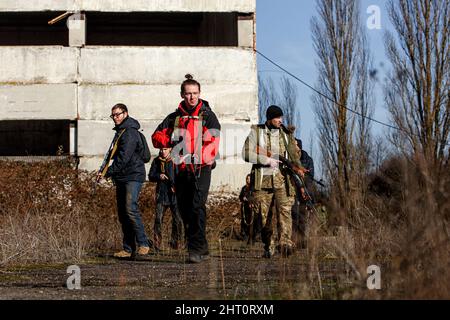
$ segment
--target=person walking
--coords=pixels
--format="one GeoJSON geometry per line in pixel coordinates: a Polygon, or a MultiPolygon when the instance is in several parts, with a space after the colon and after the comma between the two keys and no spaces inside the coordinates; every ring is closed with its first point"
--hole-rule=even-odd
{"type": "Polygon", "coordinates": [[[280,164],[277,155],[282,156],[293,162],[299,170],[298,174],[304,175],[305,170],[301,165],[299,155],[296,148],[296,142],[292,132],[283,125],[283,113],[280,107],[273,105],[268,107],[266,114],[267,121],[262,124],[252,126],[250,133],[245,142],[242,150],[244,160],[253,164],[251,172],[252,189],[254,190],[252,207],[254,216],[261,215],[263,229],[261,234],[264,245],[264,258],[270,258],[274,255],[276,250],[284,256],[290,256],[294,250],[294,244],[291,238],[292,234],[292,221],[291,210],[295,200],[295,190],[288,173],[280,164]],[[279,224],[277,242],[273,238],[271,209],[272,204],[279,224]]]}
{"type": "Polygon", "coordinates": [[[188,74],[181,85],[181,93],[182,100],[175,112],[168,115],[156,129],[152,136],[152,140],[154,148],[173,148],[171,154],[176,167],[175,172],[175,186],[177,202],[185,227],[189,263],[198,263],[208,259],[209,255],[208,243],[206,237],[206,203],[209,191],[211,179],[211,172],[215,165],[215,159],[218,153],[221,127],[219,121],[206,100],[200,99],[201,89],[201,84],[188,74]]]}
{"type": "Polygon", "coordinates": [[[99,173],[97,180],[101,180],[103,176],[106,178],[112,178],[116,188],[116,196],[118,215],[119,220],[121,224],[123,236],[123,250],[114,254],[114,257],[123,258],[128,258],[134,255],[147,255],[152,245],[145,232],[138,203],[139,196],[145,177],[145,171],[143,155],[144,145],[139,132],[140,126],[138,121],[129,116],[127,106],[123,104],[117,104],[112,107],[111,118],[116,126],[112,129],[116,132],[112,143],[113,151],[111,154],[113,162],[107,169],[105,174],[99,173]]]}

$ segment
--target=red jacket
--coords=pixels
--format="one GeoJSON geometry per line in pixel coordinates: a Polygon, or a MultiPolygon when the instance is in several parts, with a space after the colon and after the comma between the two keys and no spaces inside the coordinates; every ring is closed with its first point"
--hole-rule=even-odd
{"type": "Polygon", "coordinates": [[[179,169],[184,170],[190,164],[195,164],[204,166],[213,164],[219,149],[220,133],[221,126],[216,116],[209,106],[208,102],[204,100],[200,100],[198,105],[190,113],[185,106],[184,101],[180,103],[177,110],[166,117],[161,124],[160,123],[152,136],[152,143],[155,148],[173,148],[172,155],[174,162],[179,165],[179,169]],[[175,126],[179,129],[174,131],[175,126]]]}

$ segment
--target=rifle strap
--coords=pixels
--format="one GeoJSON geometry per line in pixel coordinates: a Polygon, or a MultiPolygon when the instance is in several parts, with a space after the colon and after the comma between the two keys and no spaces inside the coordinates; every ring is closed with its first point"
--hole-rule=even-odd
{"type": "Polygon", "coordinates": [[[118,143],[120,138],[126,130],[127,129],[123,129],[119,134],[117,138],[114,143],[110,153],[106,164],[101,173],[102,178],[105,175],[109,166],[109,164],[116,152],[118,147],[118,143]]]}
{"type": "Polygon", "coordinates": [[[178,138],[179,140],[180,120],[181,119],[188,119],[188,121],[191,119],[197,120],[197,139],[194,139],[194,147],[193,154],[196,154],[199,158],[201,162],[202,158],[203,135],[204,117],[204,112],[200,112],[198,116],[193,116],[189,115],[181,116],[180,115],[176,116],[175,120],[174,121],[174,125],[171,138],[172,141],[178,138]]]}

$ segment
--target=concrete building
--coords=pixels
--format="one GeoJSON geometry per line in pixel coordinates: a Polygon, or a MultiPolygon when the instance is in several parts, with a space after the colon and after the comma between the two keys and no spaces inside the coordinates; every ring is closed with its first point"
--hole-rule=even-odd
{"type": "Polygon", "coordinates": [[[240,160],[240,152],[251,123],[257,122],[257,77],[255,47],[255,0],[0,0],[0,132],[1,136],[0,156],[13,156],[70,154],[79,157],[79,169],[96,170],[113,136],[110,109],[116,103],[126,103],[132,116],[139,120],[148,139],[160,121],[177,107],[180,100],[179,87],[186,73],[191,73],[202,85],[202,97],[210,102],[222,125],[221,160],[213,174],[213,189],[236,189],[243,184],[250,167],[240,160]],[[65,13],[64,18],[50,26],[47,22],[65,13]]]}

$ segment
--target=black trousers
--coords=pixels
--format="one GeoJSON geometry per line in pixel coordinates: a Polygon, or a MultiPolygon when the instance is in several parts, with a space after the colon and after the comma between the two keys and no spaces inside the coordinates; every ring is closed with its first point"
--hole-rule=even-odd
{"type": "Polygon", "coordinates": [[[162,235],[162,226],[164,215],[167,209],[170,209],[172,216],[172,227],[171,238],[170,243],[174,245],[178,243],[182,240],[182,222],[176,203],[170,204],[156,203],[156,209],[154,227],[154,246],[159,249],[161,247],[162,235]]]}
{"type": "Polygon", "coordinates": [[[206,203],[209,191],[211,178],[211,166],[202,167],[200,173],[197,170],[196,174],[188,170],[179,172],[175,179],[175,184],[178,208],[184,223],[188,252],[204,255],[209,254],[208,247],[208,243],[206,237],[206,203]]]}

